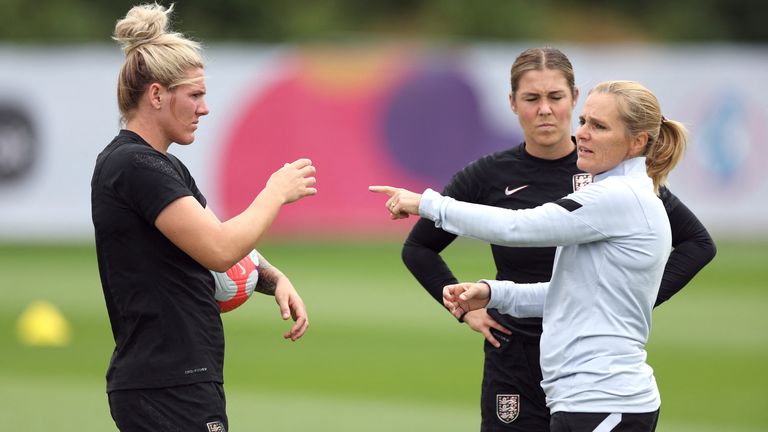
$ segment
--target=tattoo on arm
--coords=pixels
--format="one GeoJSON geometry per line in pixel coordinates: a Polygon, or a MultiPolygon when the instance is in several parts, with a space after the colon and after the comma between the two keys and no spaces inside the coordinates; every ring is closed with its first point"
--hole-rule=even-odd
{"type": "Polygon", "coordinates": [[[258,279],[255,290],[261,293],[269,295],[274,295],[275,293],[278,281],[282,274],[277,268],[273,266],[259,253],[259,272],[258,279]]]}

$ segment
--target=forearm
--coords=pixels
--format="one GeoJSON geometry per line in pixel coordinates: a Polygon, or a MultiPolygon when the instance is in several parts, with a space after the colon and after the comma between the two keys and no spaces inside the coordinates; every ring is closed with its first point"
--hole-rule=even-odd
{"type": "Polygon", "coordinates": [[[255,198],[245,211],[220,224],[219,243],[228,246],[228,251],[226,255],[235,262],[253,250],[275,220],[283,203],[282,199],[265,189],[255,198]]]}
{"type": "Polygon", "coordinates": [[[594,241],[604,238],[604,235],[579,219],[559,205],[550,203],[531,209],[513,210],[458,201],[448,197],[444,197],[431,190],[426,190],[422,196],[419,207],[419,215],[434,221],[436,226],[451,233],[504,246],[531,246],[535,247],[556,246],[594,241]]]}
{"type": "Polygon", "coordinates": [[[685,287],[701,269],[713,259],[716,253],[716,249],[714,244],[707,234],[706,238],[695,241],[688,241],[675,247],[667,262],[660,287],[657,299],[654,306],[658,306],[669,299],[685,287]]]}
{"type": "Polygon", "coordinates": [[[714,242],[704,226],[693,213],[680,201],[668,214],[672,233],[673,248],[666,265],[655,306],[657,306],[666,301],[678,292],[705,266],[713,259],[716,253],[716,248],[714,242]]]}
{"type": "Polygon", "coordinates": [[[255,248],[258,242],[276,217],[281,205],[279,199],[261,193],[244,212],[223,223],[208,206],[201,210],[199,204],[190,197],[180,199],[166,207],[160,214],[156,223],[161,231],[175,244],[206,268],[216,271],[223,272],[230,268],[255,248]]]}
{"type": "Polygon", "coordinates": [[[401,255],[406,266],[419,283],[435,301],[442,305],[442,288],[446,285],[457,283],[458,281],[439,255],[429,250],[405,244],[401,255]]]}
{"type": "Polygon", "coordinates": [[[414,226],[403,246],[401,254],[403,262],[422,287],[442,306],[442,292],[444,286],[458,282],[454,275],[440,255],[441,251],[455,239],[455,235],[436,228],[429,220],[421,219],[414,226]]]}
{"type": "Polygon", "coordinates": [[[258,280],[254,290],[267,295],[274,296],[279,280],[286,277],[281,271],[272,265],[259,253],[259,263],[258,280]]]}

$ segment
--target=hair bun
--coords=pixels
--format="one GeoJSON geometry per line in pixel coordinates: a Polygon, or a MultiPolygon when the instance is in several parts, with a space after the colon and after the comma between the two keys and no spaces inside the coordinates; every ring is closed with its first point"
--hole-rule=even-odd
{"type": "Polygon", "coordinates": [[[163,6],[156,3],[135,6],[127,13],[125,17],[116,23],[115,30],[113,38],[120,44],[124,53],[126,54],[140,46],[145,44],[150,43],[167,32],[168,21],[168,15],[173,11],[173,4],[167,9],[163,6]]]}

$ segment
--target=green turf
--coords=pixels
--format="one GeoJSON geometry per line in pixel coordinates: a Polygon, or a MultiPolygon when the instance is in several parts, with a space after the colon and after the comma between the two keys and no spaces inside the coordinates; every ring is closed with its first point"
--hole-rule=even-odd
{"type": "MultiPolygon", "coordinates": [[[[482,339],[450,318],[415,282],[399,261],[399,244],[382,242],[270,243],[258,249],[289,275],[309,306],[310,328],[304,339],[292,344],[280,336],[288,325],[280,320],[273,298],[258,295],[239,309],[224,316],[227,344],[225,371],[231,430],[310,431],[465,431],[478,429],[478,402],[482,360],[482,339]]],[[[42,431],[60,430],[113,431],[104,392],[104,372],[113,345],[96,270],[94,250],[89,246],[0,246],[0,345],[0,417],[5,430],[42,431]],[[15,334],[15,321],[24,308],[36,299],[54,303],[70,321],[74,337],[66,348],[33,348],[20,345],[15,334]]],[[[684,291],[656,311],[648,356],[662,391],[662,415],[659,432],[762,431],[768,429],[768,334],[768,265],[768,244],[718,242],[719,256],[684,291]]],[[[447,249],[447,259],[462,279],[471,280],[492,275],[492,267],[486,245],[464,240],[447,249]]]]}

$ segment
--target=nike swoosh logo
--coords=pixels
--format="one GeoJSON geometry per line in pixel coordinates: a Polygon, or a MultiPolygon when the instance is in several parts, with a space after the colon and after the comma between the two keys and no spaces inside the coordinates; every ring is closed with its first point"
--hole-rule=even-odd
{"type": "Polygon", "coordinates": [[[511,189],[510,191],[509,187],[505,188],[505,195],[509,196],[527,187],[528,187],[528,185],[524,185],[514,189],[511,189]]]}

